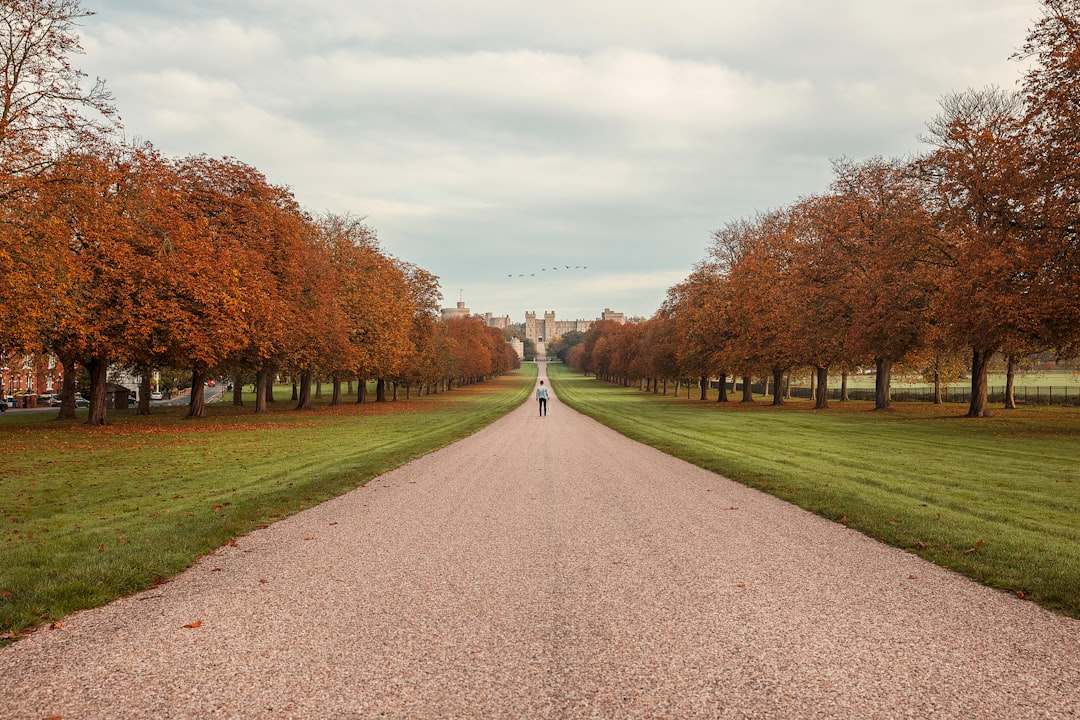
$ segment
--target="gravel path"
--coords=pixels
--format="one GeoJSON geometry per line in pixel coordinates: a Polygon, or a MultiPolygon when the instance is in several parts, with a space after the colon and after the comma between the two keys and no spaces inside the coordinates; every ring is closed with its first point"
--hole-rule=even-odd
{"type": "Polygon", "coordinates": [[[553,400],[547,418],[538,418],[533,400],[478,434],[376,479],[364,488],[240,539],[161,587],[67,619],[65,628],[43,631],[0,651],[0,718],[697,718],[1080,718],[1080,623],[972,582],[781,502],[627,440],[553,400]]]}

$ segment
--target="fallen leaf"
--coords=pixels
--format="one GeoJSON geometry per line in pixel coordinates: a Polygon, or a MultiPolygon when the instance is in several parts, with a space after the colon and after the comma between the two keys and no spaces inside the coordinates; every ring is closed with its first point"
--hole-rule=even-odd
{"type": "Polygon", "coordinates": [[[306,541],[314,540],[315,539],[314,536],[307,536],[303,538],[306,541]]]}
{"type": "Polygon", "coordinates": [[[0,598],[4,598],[8,597],[12,595],[11,591],[5,590],[1,591],[0,592],[0,598]]]}
{"type": "Polygon", "coordinates": [[[1025,592],[1021,590],[1017,590],[1016,593],[1017,597],[1022,600],[1026,598],[1026,596],[1025,592]]]}
{"type": "Polygon", "coordinates": [[[100,544],[98,550],[99,553],[103,553],[105,552],[105,548],[104,544],[100,544]]]}
{"type": "Polygon", "coordinates": [[[235,540],[231,540],[227,542],[224,545],[234,547],[238,547],[238,543],[235,540]]]}
{"type": "Polygon", "coordinates": [[[222,570],[222,568],[220,567],[216,567],[212,569],[212,572],[221,572],[222,570]]]}
{"type": "Polygon", "coordinates": [[[909,580],[913,580],[918,579],[916,575],[909,575],[908,578],[909,580]]]}
{"type": "Polygon", "coordinates": [[[338,524],[338,522],[334,521],[332,522],[330,522],[329,525],[334,526],[338,524]]]}
{"type": "Polygon", "coordinates": [[[192,629],[201,627],[202,623],[201,621],[194,621],[194,622],[184,625],[183,628],[192,629]]]}
{"type": "Polygon", "coordinates": [[[739,583],[738,582],[737,587],[741,588],[745,588],[747,584],[743,583],[739,583]]]}
{"type": "Polygon", "coordinates": [[[7,632],[9,633],[0,634],[0,640],[6,640],[20,638],[29,636],[35,632],[35,628],[29,628],[17,633],[7,632]]]}
{"type": "Polygon", "coordinates": [[[267,584],[269,581],[265,579],[260,579],[259,582],[261,584],[267,584]]]}
{"type": "Polygon", "coordinates": [[[222,507],[221,505],[214,505],[213,507],[213,511],[216,512],[217,512],[221,511],[222,507]]]}
{"type": "Polygon", "coordinates": [[[920,541],[916,543],[920,550],[926,550],[927,546],[925,542],[920,541]]]}
{"type": "Polygon", "coordinates": [[[61,629],[67,627],[67,623],[57,621],[53,622],[49,625],[50,629],[61,629]]]}
{"type": "Polygon", "coordinates": [[[45,720],[63,720],[63,716],[59,715],[54,715],[56,716],[50,716],[46,718],[42,719],[45,720]]]}

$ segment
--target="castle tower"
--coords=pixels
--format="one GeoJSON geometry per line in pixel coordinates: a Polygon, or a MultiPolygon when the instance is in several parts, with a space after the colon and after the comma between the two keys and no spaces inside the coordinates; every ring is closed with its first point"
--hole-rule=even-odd
{"type": "Polygon", "coordinates": [[[525,334],[526,338],[534,342],[536,342],[540,334],[539,334],[537,326],[536,313],[527,311],[525,315],[525,334]]]}

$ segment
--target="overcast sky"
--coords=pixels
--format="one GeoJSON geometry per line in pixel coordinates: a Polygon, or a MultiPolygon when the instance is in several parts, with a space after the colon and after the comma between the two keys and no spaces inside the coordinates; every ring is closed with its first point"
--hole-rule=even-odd
{"type": "Polygon", "coordinates": [[[128,137],[150,141],[167,155],[231,156],[257,167],[275,183],[289,186],[306,209],[366,216],[388,252],[440,276],[445,302],[522,321],[526,310],[555,311],[560,319],[595,318],[606,308],[647,317],[704,256],[712,231],[729,221],[782,206],[828,187],[831,158],[908,155],[925,149],[917,139],[945,93],[992,84],[1015,88],[1022,66],[1011,59],[1041,8],[1035,0],[548,0],[528,3],[502,0],[82,0],[96,14],[81,27],[85,53],[75,64],[113,89],[128,137]]]}

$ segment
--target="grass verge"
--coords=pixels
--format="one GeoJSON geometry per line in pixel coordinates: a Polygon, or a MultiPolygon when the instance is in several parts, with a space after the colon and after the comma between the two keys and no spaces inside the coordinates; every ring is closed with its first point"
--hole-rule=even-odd
{"type": "Polygon", "coordinates": [[[525,402],[535,381],[537,366],[531,364],[491,382],[397,403],[346,403],[335,408],[317,402],[314,412],[292,412],[293,403],[280,402],[266,415],[254,416],[250,407],[208,406],[208,419],[183,420],[186,408],[158,409],[148,418],[115,411],[107,428],[88,428],[79,421],[56,421],[54,413],[7,413],[0,417],[0,442],[6,450],[0,469],[0,644],[35,626],[152,586],[190,566],[196,558],[259,527],[342,494],[393,468],[473,433],[525,402]]]}
{"type": "Polygon", "coordinates": [[[1063,614],[1080,618],[1080,410],[1066,407],[1032,407],[1000,412],[982,421],[958,417],[962,409],[907,402],[888,412],[873,412],[871,403],[833,403],[832,409],[814,412],[807,403],[790,403],[777,409],[761,401],[748,405],[661,396],[599,382],[574,373],[558,364],[546,368],[560,400],[627,436],[740,482],[757,488],[987,584],[1022,596],[1063,614]]]}

